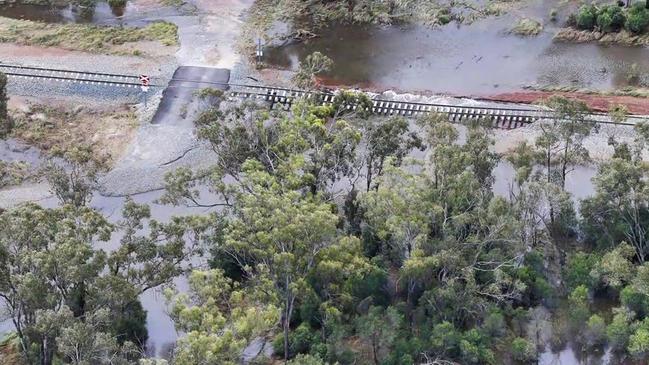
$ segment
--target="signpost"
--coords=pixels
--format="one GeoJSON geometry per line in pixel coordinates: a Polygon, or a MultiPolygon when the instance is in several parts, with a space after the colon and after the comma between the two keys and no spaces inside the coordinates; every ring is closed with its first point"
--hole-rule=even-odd
{"type": "Polygon", "coordinates": [[[144,103],[145,109],[147,106],[147,93],[149,89],[150,81],[150,77],[147,75],[140,75],[139,77],[141,84],[141,89],[144,93],[144,103]]]}

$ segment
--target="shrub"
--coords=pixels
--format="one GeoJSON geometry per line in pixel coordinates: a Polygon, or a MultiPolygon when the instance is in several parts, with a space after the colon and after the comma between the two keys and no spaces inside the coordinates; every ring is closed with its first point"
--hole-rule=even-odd
{"type": "MultiPolygon", "coordinates": [[[[320,338],[317,333],[313,332],[309,326],[305,323],[302,323],[289,334],[289,357],[291,358],[299,354],[305,354],[310,352],[312,346],[316,346],[321,343],[320,338]]],[[[279,333],[273,340],[273,349],[275,354],[282,355],[284,350],[283,337],[283,333],[279,333]]]]}
{"type": "Polygon", "coordinates": [[[535,20],[527,18],[523,18],[518,21],[512,29],[512,33],[523,36],[533,36],[538,35],[542,31],[543,27],[541,23],[535,20]]]}
{"type": "Polygon", "coordinates": [[[126,6],[127,0],[108,0],[108,3],[110,7],[116,7],[118,8],[126,6]]]}
{"type": "Polygon", "coordinates": [[[578,29],[587,30],[593,30],[596,23],[597,16],[598,12],[597,8],[593,5],[586,6],[585,5],[580,8],[578,13],[576,17],[576,25],[578,29]]]}
{"type": "Polygon", "coordinates": [[[645,319],[635,330],[633,334],[630,336],[628,345],[627,350],[631,355],[637,358],[643,358],[649,354],[649,320],[645,319]]]}
{"type": "Polygon", "coordinates": [[[597,25],[602,31],[607,32],[616,32],[620,30],[624,25],[626,20],[621,8],[615,5],[610,5],[601,9],[597,18],[597,25]]]}
{"type": "Polygon", "coordinates": [[[448,24],[451,20],[450,16],[447,14],[439,14],[437,18],[438,22],[442,25],[444,25],[448,24]]]}
{"type": "Polygon", "coordinates": [[[607,333],[607,339],[609,344],[614,351],[620,351],[626,348],[628,344],[629,338],[632,332],[630,325],[630,321],[631,313],[625,310],[619,310],[614,316],[612,322],[608,326],[606,331],[607,333]]]}
{"type": "Polygon", "coordinates": [[[649,11],[638,4],[636,4],[628,10],[625,24],[625,28],[630,31],[637,34],[641,33],[645,31],[649,25],[649,11]]]}
{"type": "Polygon", "coordinates": [[[586,328],[584,335],[584,341],[587,346],[591,347],[595,347],[604,345],[606,341],[606,325],[602,317],[595,314],[590,317],[587,323],[586,328]]]}
{"type": "Polygon", "coordinates": [[[513,340],[511,344],[511,354],[513,359],[520,362],[531,362],[537,360],[537,353],[534,344],[520,337],[513,340]]]}
{"type": "Polygon", "coordinates": [[[643,319],[646,315],[649,309],[649,298],[644,294],[639,292],[629,285],[622,289],[620,293],[620,300],[621,304],[629,310],[632,311],[637,315],[639,319],[643,319]]]}

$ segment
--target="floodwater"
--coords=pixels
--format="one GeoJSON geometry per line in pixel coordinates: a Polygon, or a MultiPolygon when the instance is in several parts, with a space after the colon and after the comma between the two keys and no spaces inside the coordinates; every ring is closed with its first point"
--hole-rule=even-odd
{"type": "MultiPolygon", "coordinates": [[[[164,296],[162,294],[162,288],[156,288],[146,292],[140,297],[143,307],[147,312],[147,320],[146,325],[149,337],[147,344],[147,352],[154,356],[165,356],[176,341],[178,334],[175,329],[173,322],[167,313],[167,308],[164,296]]],[[[159,205],[155,201],[161,197],[164,191],[155,191],[135,195],[131,197],[136,203],[147,204],[151,207],[151,218],[161,222],[169,222],[173,216],[200,214],[207,214],[210,210],[203,208],[193,208],[182,206],[159,205]]],[[[122,219],[121,212],[126,200],[126,197],[105,197],[96,193],[89,205],[98,210],[112,223],[116,223],[122,219]]],[[[101,242],[96,246],[109,252],[119,246],[121,234],[114,234],[108,242],[101,242]]],[[[9,320],[1,321],[6,318],[0,312],[0,338],[6,333],[13,330],[13,326],[9,320]]],[[[59,202],[53,197],[38,202],[42,207],[55,208],[59,202]]],[[[173,281],[177,289],[183,292],[187,290],[187,284],[184,277],[180,277],[173,281]]],[[[206,266],[204,260],[197,258],[191,262],[193,267],[201,267],[206,266]]],[[[206,191],[202,191],[203,196],[210,197],[206,191]]],[[[148,230],[145,225],[144,230],[148,230]]]]}
{"type": "Polygon", "coordinates": [[[125,7],[112,7],[105,1],[98,1],[93,11],[83,11],[83,8],[70,5],[58,6],[28,5],[20,4],[0,5],[0,16],[12,18],[50,23],[90,23],[98,25],[117,25],[142,26],[147,24],[147,17],[153,15],[157,16],[172,15],[176,14],[176,10],[170,7],[162,7],[155,9],[143,8],[139,6],[137,1],[128,1],[125,7]]]}
{"type": "Polygon", "coordinates": [[[638,47],[602,46],[593,43],[579,44],[553,42],[556,27],[550,26],[536,37],[525,37],[509,34],[508,30],[516,20],[512,15],[498,18],[482,20],[470,25],[459,26],[453,23],[434,29],[419,25],[392,27],[346,25],[322,30],[319,37],[305,42],[267,48],[264,61],[272,67],[295,70],[306,55],[318,50],[333,59],[334,65],[331,71],[324,76],[325,83],[362,87],[381,90],[388,89],[480,96],[520,90],[527,86],[567,86],[603,90],[607,90],[627,86],[628,69],[635,63],[642,74],[649,74],[649,48],[638,47]]]}

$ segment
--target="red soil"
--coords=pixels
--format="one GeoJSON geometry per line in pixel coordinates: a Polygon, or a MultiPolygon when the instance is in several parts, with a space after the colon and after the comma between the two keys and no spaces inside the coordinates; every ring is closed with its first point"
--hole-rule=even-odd
{"type": "Polygon", "coordinates": [[[553,92],[531,91],[523,91],[519,92],[515,92],[499,94],[478,98],[484,100],[507,102],[526,103],[532,103],[539,102],[553,95],[560,95],[566,97],[583,101],[593,110],[601,112],[607,112],[611,106],[621,104],[627,106],[631,114],[642,115],[649,115],[649,99],[640,97],[626,96],[614,96],[590,94],[574,92],[553,92]]]}

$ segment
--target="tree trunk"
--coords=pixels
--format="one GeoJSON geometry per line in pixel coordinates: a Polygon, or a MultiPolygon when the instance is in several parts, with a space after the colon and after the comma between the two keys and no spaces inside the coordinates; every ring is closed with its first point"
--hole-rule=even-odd
{"type": "Polygon", "coordinates": [[[366,187],[366,191],[369,192],[371,187],[372,179],[372,167],[373,169],[372,162],[372,158],[368,158],[367,165],[367,173],[366,180],[367,184],[366,187]]]}
{"type": "Polygon", "coordinates": [[[373,339],[372,344],[373,360],[375,365],[379,365],[378,356],[378,352],[377,347],[376,340],[374,340],[373,339]]]}

